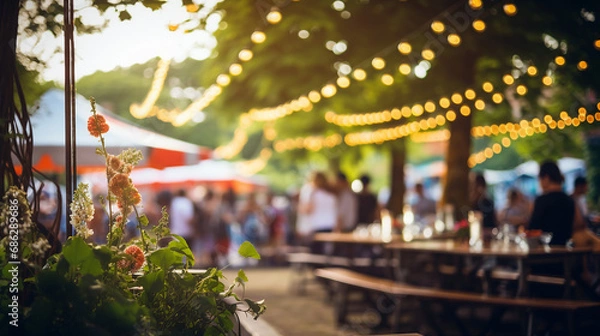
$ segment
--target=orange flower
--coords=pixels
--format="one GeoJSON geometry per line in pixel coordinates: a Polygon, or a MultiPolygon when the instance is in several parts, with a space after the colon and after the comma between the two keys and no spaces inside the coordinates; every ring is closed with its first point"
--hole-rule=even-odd
{"type": "Polygon", "coordinates": [[[125,174],[121,173],[115,175],[110,179],[108,187],[109,187],[109,191],[118,197],[122,197],[125,190],[126,189],[131,187],[131,183],[129,177],[125,174]]]}
{"type": "Polygon", "coordinates": [[[115,171],[119,171],[121,168],[123,163],[122,162],[117,156],[112,155],[108,155],[108,160],[107,160],[110,167],[112,169],[115,171]]]}
{"type": "Polygon", "coordinates": [[[91,135],[95,137],[99,137],[102,134],[108,132],[109,128],[109,126],[106,122],[104,116],[96,114],[94,114],[88,118],[87,125],[88,130],[91,135]]]}
{"type": "Polygon", "coordinates": [[[121,260],[118,262],[118,266],[123,269],[128,269],[134,272],[140,269],[144,263],[145,259],[144,254],[141,248],[136,245],[130,245],[123,251],[127,254],[134,258],[132,259],[134,260],[126,259],[121,260]]]}

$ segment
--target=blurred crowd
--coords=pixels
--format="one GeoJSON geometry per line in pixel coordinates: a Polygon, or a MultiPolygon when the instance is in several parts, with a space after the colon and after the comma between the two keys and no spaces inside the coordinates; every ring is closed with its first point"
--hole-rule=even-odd
{"type": "MultiPolygon", "coordinates": [[[[185,238],[196,256],[196,264],[200,267],[245,263],[238,256],[237,249],[245,240],[253,243],[261,253],[277,263],[285,263],[285,253],[290,246],[308,245],[314,232],[351,232],[359,226],[379,222],[383,206],[377,195],[371,188],[371,177],[365,173],[351,183],[342,171],[330,176],[322,171],[312,171],[298,191],[277,195],[265,188],[237,194],[233,188],[213,188],[195,185],[177,190],[146,191],[143,196],[144,202],[143,212],[148,217],[151,224],[158,223],[163,207],[168,211],[170,231],[185,238]]],[[[575,178],[571,196],[564,193],[564,179],[555,164],[543,164],[540,169],[539,183],[543,192],[534,200],[527,197],[517,188],[508,189],[505,205],[498,209],[489,195],[484,175],[474,173],[470,186],[470,210],[480,212],[483,230],[496,228],[519,232],[526,230],[540,230],[553,232],[552,244],[564,244],[570,237],[590,245],[590,237],[597,236],[587,228],[598,228],[598,218],[589,212],[586,204],[587,182],[584,176],[575,178]],[[561,214],[574,217],[561,220],[561,214]],[[574,222],[572,226],[563,223],[574,222]],[[561,223],[552,227],[553,222],[561,223]]],[[[408,207],[417,223],[433,222],[440,213],[440,202],[431,197],[432,192],[418,181],[407,192],[405,211],[408,207]]],[[[97,243],[105,243],[108,227],[108,217],[105,210],[106,204],[101,191],[95,191],[93,196],[95,211],[94,219],[88,225],[95,232],[91,239],[97,243]]],[[[39,222],[49,227],[57,214],[57,194],[62,192],[51,183],[46,183],[41,194],[39,222]]],[[[125,241],[132,239],[139,235],[136,216],[131,216],[125,230],[125,241]]],[[[63,203],[59,237],[63,242],[66,237],[65,207],[63,203]]]]}

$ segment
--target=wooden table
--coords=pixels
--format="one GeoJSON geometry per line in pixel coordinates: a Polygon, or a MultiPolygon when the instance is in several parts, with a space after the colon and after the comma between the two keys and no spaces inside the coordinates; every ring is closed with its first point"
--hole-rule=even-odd
{"type": "MultiPolygon", "coordinates": [[[[528,294],[528,290],[527,279],[530,273],[532,264],[549,263],[562,263],[564,270],[564,297],[571,297],[570,286],[572,278],[572,267],[576,258],[581,258],[592,250],[589,248],[571,248],[559,246],[541,246],[533,248],[523,248],[515,244],[504,244],[501,242],[493,242],[484,246],[472,247],[467,244],[453,240],[433,240],[429,241],[414,241],[410,242],[396,241],[385,246],[386,249],[392,251],[397,262],[398,270],[401,266],[402,254],[407,253],[427,253],[437,255],[453,255],[461,257],[492,257],[510,259],[515,260],[517,264],[518,282],[517,296],[523,296],[528,294]]],[[[403,281],[401,272],[395,272],[395,274],[401,276],[396,280],[403,281]]],[[[463,271],[457,268],[457,272],[463,271]]]]}

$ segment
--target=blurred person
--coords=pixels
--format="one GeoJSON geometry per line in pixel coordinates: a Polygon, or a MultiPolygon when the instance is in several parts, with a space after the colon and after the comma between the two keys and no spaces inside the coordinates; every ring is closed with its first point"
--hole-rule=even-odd
{"type": "Polygon", "coordinates": [[[193,248],[195,241],[195,234],[192,221],[194,217],[194,206],[192,201],[188,198],[184,189],[179,189],[176,194],[175,197],[171,200],[169,210],[169,215],[170,229],[171,233],[176,234],[184,238],[190,247],[193,248]]]}
{"type": "Polygon", "coordinates": [[[287,194],[286,193],[287,205],[285,209],[285,214],[287,219],[286,238],[286,243],[289,245],[298,245],[297,233],[297,229],[299,196],[299,192],[294,191],[287,194]]]}
{"type": "Polygon", "coordinates": [[[378,201],[377,196],[370,188],[371,181],[371,177],[366,174],[360,175],[360,180],[362,184],[362,190],[357,194],[358,208],[358,224],[369,224],[374,222],[379,219],[380,213],[381,208],[378,201]]]}
{"type": "Polygon", "coordinates": [[[197,238],[193,249],[197,258],[197,265],[203,266],[214,265],[213,254],[215,247],[215,237],[213,231],[213,218],[215,215],[220,202],[219,198],[212,189],[207,189],[202,198],[199,202],[194,204],[194,217],[193,221],[194,231],[197,238]]]}
{"type": "Polygon", "coordinates": [[[306,245],[310,240],[310,236],[312,229],[311,215],[306,210],[307,208],[314,190],[314,186],[312,182],[312,176],[314,173],[307,177],[306,182],[301,187],[295,198],[297,201],[292,203],[295,204],[296,221],[295,230],[295,240],[301,245],[306,245]]]}
{"type": "Polygon", "coordinates": [[[582,219],[583,219],[586,226],[590,224],[589,217],[589,213],[587,204],[587,200],[588,184],[586,178],[583,176],[579,176],[575,178],[573,185],[574,189],[571,195],[580,214],[582,219]]]}
{"type": "Polygon", "coordinates": [[[504,208],[498,211],[497,216],[497,222],[500,224],[508,224],[515,229],[515,233],[519,227],[526,227],[528,224],[531,211],[531,207],[525,196],[517,188],[510,188],[507,193],[507,203],[504,208]]]}
{"type": "Polygon", "coordinates": [[[472,181],[471,188],[470,202],[471,204],[471,210],[480,212],[482,215],[482,227],[486,232],[496,227],[496,213],[493,201],[488,194],[486,180],[482,173],[476,173],[472,181]]]}
{"type": "MultiPolygon", "coordinates": [[[[586,227],[574,200],[563,191],[564,178],[557,164],[553,161],[545,161],[540,165],[538,179],[542,192],[535,200],[533,210],[529,224],[529,229],[538,230],[553,234],[549,244],[564,246],[571,239],[575,247],[591,247],[596,251],[600,251],[600,239],[586,227]]],[[[587,285],[593,284],[589,259],[585,258],[582,265],[576,265],[580,270],[574,274],[587,285]]],[[[555,265],[551,264],[542,269],[535,268],[534,270],[552,274],[561,274],[564,270],[562,264],[555,265]]]]}
{"type": "Polygon", "coordinates": [[[313,243],[311,238],[315,233],[332,232],[337,224],[338,216],[338,201],[333,186],[329,183],[325,174],[321,171],[317,171],[312,174],[311,183],[312,187],[307,199],[299,204],[299,212],[307,216],[307,219],[310,224],[309,239],[309,244],[313,252],[317,253],[326,252],[327,247],[322,247],[318,244],[313,243]]]}
{"type": "Polygon", "coordinates": [[[338,202],[334,192],[334,189],[328,181],[326,175],[322,172],[318,171],[313,174],[311,181],[312,185],[312,189],[307,202],[303,202],[298,210],[304,214],[308,214],[311,222],[311,233],[322,232],[332,232],[337,222],[338,210],[338,202]]]}
{"type": "Polygon", "coordinates": [[[272,191],[268,191],[267,196],[266,203],[263,210],[264,212],[269,233],[269,245],[277,247],[281,246],[285,244],[286,231],[285,230],[287,225],[286,224],[287,220],[283,209],[279,208],[275,203],[275,195],[272,191]]]}
{"type": "Polygon", "coordinates": [[[564,177],[556,163],[552,161],[546,161],[541,164],[539,169],[538,180],[542,193],[535,199],[531,216],[529,223],[529,229],[534,230],[541,230],[544,232],[552,233],[552,237],[550,244],[564,246],[572,236],[574,227],[575,213],[575,202],[563,190],[564,177]]]}
{"type": "Polygon", "coordinates": [[[241,223],[242,231],[248,241],[255,245],[259,245],[265,243],[268,239],[268,233],[266,225],[266,219],[262,208],[257,200],[257,196],[255,192],[252,192],[248,194],[246,201],[243,204],[239,211],[238,216],[239,223],[241,223]]]}
{"type": "Polygon", "coordinates": [[[98,194],[93,197],[94,212],[94,216],[90,222],[88,223],[88,227],[94,232],[91,237],[92,241],[98,244],[104,244],[107,242],[108,224],[108,215],[105,210],[104,203],[103,205],[104,198],[102,195],[98,194]]]}
{"type": "MultiPolygon", "coordinates": [[[[215,235],[215,252],[213,255],[216,264],[222,267],[226,265],[232,246],[232,228],[235,226],[239,227],[236,214],[237,196],[233,188],[228,188],[221,196],[221,200],[216,212],[218,216],[214,220],[213,226],[215,235]]],[[[239,247],[239,243],[232,247],[236,253],[239,247]]]]}
{"type": "Polygon", "coordinates": [[[424,221],[426,218],[431,217],[435,218],[436,213],[437,209],[437,205],[435,201],[427,196],[425,193],[424,185],[420,182],[415,184],[414,189],[416,196],[416,198],[411,206],[416,220],[420,222],[424,221]]]}
{"type": "Polygon", "coordinates": [[[343,172],[338,172],[336,179],[336,186],[338,202],[338,219],[335,231],[340,232],[352,232],[356,227],[358,223],[358,202],[357,195],[352,190],[346,176],[343,172]]]}

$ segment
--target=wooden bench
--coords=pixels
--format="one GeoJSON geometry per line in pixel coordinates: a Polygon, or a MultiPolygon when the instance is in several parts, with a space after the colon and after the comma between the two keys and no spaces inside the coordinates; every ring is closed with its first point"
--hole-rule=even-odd
{"type": "MultiPolygon", "coordinates": [[[[489,331],[495,323],[499,321],[507,308],[516,308],[527,311],[528,318],[527,325],[527,334],[531,335],[533,331],[533,320],[535,311],[554,311],[567,313],[569,333],[575,335],[575,321],[576,313],[600,308],[600,302],[564,300],[529,298],[513,298],[494,296],[469,292],[462,292],[431,288],[420,287],[408,284],[395,282],[388,279],[379,278],[342,268],[323,268],[315,270],[315,275],[319,278],[326,279],[335,283],[340,287],[334,291],[336,307],[336,321],[341,324],[345,322],[348,305],[349,288],[358,289],[382,293],[395,298],[414,298],[422,303],[422,308],[427,310],[430,303],[434,302],[456,304],[480,305],[495,308],[495,312],[487,325],[485,332],[489,331]]],[[[430,313],[425,317],[438,334],[444,334],[443,330],[437,326],[430,313]]],[[[459,321],[455,320],[463,335],[469,334],[469,330],[459,321]]]]}
{"type": "Polygon", "coordinates": [[[306,288],[313,275],[313,269],[320,267],[333,266],[348,267],[352,264],[349,258],[340,257],[304,252],[287,253],[287,261],[291,266],[292,270],[290,286],[291,291],[298,294],[303,294],[306,292],[306,288]]]}
{"type": "Polygon", "coordinates": [[[395,260],[383,258],[376,258],[358,257],[354,258],[331,255],[327,255],[304,252],[291,252],[286,254],[288,262],[292,268],[292,276],[290,288],[293,292],[300,294],[305,293],[307,285],[313,275],[312,269],[323,267],[341,267],[355,269],[374,267],[382,269],[392,266],[395,260]]]}

